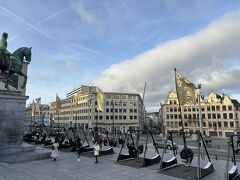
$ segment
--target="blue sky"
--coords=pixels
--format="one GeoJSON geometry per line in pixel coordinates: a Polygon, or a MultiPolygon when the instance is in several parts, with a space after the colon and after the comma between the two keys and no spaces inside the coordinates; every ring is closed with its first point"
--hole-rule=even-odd
{"type": "Polygon", "coordinates": [[[25,46],[32,47],[32,61],[29,66],[28,74],[27,93],[29,97],[28,103],[41,96],[43,104],[54,101],[57,92],[61,99],[66,97],[66,93],[81,84],[94,85],[98,86],[105,91],[130,92],[143,93],[144,84],[145,80],[147,84],[145,98],[145,103],[148,110],[153,111],[158,110],[160,102],[164,102],[169,92],[175,88],[174,79],[174,67],[178,68],[189,80],[195,83],[201,83],[203,93],[207,95],[211,90],[215,90],[218,94],[227,93],[230,97],[240,99],[240,60],[240,26],[240,1],[234,0],[230,2],[223,0],[140,0],[81,0],[77,1],[71,0],[31,0],[0,0],[0,22],[1,32],[9,32],[8,48],[11,53],[17,48],[25,46]]]}

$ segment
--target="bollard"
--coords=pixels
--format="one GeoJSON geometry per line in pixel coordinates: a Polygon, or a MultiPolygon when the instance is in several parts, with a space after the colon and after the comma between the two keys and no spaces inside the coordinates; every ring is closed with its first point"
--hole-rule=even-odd
{"type": "Polygon", "coordinates": [[[217,154],[215,154],[215,160],[218,160],[217,154]]]}

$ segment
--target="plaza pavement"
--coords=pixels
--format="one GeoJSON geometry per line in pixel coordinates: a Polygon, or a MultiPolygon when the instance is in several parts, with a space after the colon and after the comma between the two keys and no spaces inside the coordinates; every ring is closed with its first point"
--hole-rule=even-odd
{"type": "MultiPolygon", "coordinates": [[[[118,153],[110,155],[99,157],[99,164],[94,164],[95,158],[91,158],[83,156],[81,158],[81,162],[77,161],[77,157],[76,153],[70,152],[60,152],[60,155],[57,161],[52,161],[51,159],[13,164],[0,163],[0,180],[75,180],[79,179],[84,180],[91,180],[95,179],[100,180],[132,180],[136,179],[141,180],[149,180],[147,179],[158,180],[162,179],[165,180],[176,180],[179,178],[172,177],[157,173],[160,164],[138,169],[126,166],[120,165],[115,163],[118,155],[118,153]]],[[[224,173],[226,165],[226,161],[222,160],[217,161],[213,160],[214,166],[216,171],[202,179],[204,180],[208,179],[213,180],[220,180],[224,179],[224,173]]],[[[155,153],[154,152],[153,148],[149,147],[148,149],[150,156],[155,153]]],[[[195,157],[193,161],[193,165],[196,165],[197,157],[195,157]]],[[[167,153],[165,157],[168,158],[172,155],[167,153]]],[[[115,152],[119,152],[119,148],[114,148],[115,152]]]]}

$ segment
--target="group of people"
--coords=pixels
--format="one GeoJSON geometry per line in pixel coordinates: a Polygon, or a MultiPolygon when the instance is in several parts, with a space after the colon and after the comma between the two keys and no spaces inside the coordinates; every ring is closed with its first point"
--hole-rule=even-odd
{"type": "MultiPolygon", "coordinates": [[[[59,155],[58,149],[59,145],[57,138],[56,138],[54,143],[52,144],[52,148],[51,157],[52,157],[55,162],[56,160],[59,155]]],[[[76,148],[78,161],[80,161],[80,156],[82,152],[82,143],[80,138],[77,138],[76,143],[76,148]]],[[[100,149],[100,145],[98,141],[96,141],[93,148],[94,148],[95,163],[98,163],[98,158],[100,149]]]]}

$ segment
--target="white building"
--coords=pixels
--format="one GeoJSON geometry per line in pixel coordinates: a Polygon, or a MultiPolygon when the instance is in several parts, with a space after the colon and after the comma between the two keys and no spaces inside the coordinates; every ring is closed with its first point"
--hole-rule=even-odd
{"type": "Polygon", "coordinates": [[[115,132],[119,131],[126,132],[130,128],[135,129],[139,127],[141,128],[143,123],[143,102],[139,94],[131,93],[104,92],[104,112],[97,112],[97,88],[94,86],[87,86],[83,85],[79,87],[68,93],[66,99],[61,100],[61,111],[59,115],[56,112],[55,107],[55,102],[51,103],[50,108],[51,119],[56,123],[60,122],[61,126],[70,127],[80,126],[86,128],[93,128],[97,125],[100,129],[103,128],[109,131],[113,131],[113,127],[115,128],[115,132]]]}

